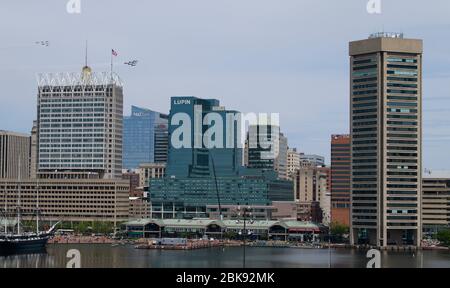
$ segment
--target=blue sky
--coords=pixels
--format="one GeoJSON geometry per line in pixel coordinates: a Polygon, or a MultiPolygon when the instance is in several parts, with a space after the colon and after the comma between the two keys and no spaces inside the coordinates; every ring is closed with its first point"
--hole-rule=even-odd
{"type": "Polygon", "coordinates": [[[129,113],[131,104],[167,113],[172,95],[192,95],[204,98],[217,98],[228,108],[248,112],[279,112],[282,130],[288,137],[291,146],[307,153],[325,155],[329,161],[329,140],[331,134],[348,133],[349,79],[348,42],[366,38],[371,33],[381,31],[405,32],[406,38],[424,38],[424,166],[430,169],[450,169],[450,16],[450,0],[421,1],[417,0],[382,0],[382,14],[367,14],[366,7],[368,0],[160,0],[81,0],[81,14],[68,14],[66,8],[67,0],[1,0],[0,6],[0,129],[28,132],[36,115],[36,73],[79,71],[84,62],[84,42],[89,40],[89,63],[95,71],[108,71],[111,47],[118,51],[116,70],[125,83],[125,112],[129,113]],[[133,69],[121,63],[138,58],[139,65],[133,69]],[[42,47],[33,43],[42,40],[50,41],[50,47],[42,47]]]}

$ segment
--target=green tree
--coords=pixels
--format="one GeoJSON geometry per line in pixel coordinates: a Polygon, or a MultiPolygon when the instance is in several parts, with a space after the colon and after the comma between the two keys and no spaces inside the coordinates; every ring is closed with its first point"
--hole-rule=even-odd
{"type": "Polygon", "coordinates": [[[336,236],[343,237],[343,235],[348,234],[349,234],[349,227],[345,225],[341,224],[337,222],[333,222],[332,224],[331,222],[330,228],[331,234],[336,236]]]}
{"type": "Polygon", "coordinates": [[[180,234],[179,232],[179,237],[182,238],[184,238],[189,239],[191,235],[189,234],[191,233],[185,232],[181,232],[180,234]]]}
{"type": "Polygon", "coordinates": [[[228,239],[235,239],[237,237],[237,233],[232,231],[228,231],[224,233],[223,234],[223,238],[228,239]]]}
{"type": "Polygon", "coordinates": [[[88,222],[81,222],[74,224],[74,230],[77,234],[78,233],[84,234],[90,231],[89,230],[90,227],[88,222]]]}
{"type": "Polygon", "coordinates": [[[446,230],[442,230],[437,233],[437,240],[438,240],[444,245],[450,247],[450,230],[448,229],[446,230]]]}
{"type": "Polygon", "coordinates": [[[113,223],[109,222],[94,222],[92,226],[92,232],[95,233],[104,234],[108,234],[113,233],[114,226],[113,223]]]}

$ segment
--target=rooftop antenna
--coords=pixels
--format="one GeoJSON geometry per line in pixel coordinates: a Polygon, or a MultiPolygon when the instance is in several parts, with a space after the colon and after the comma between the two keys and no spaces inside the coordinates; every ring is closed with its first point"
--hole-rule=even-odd
{"type": "Polygon", "coordinates": [[[86,40],[85,45],[85,67],[89,66],[88,65],[88,40],[86,40]]]}
{"type": "Polygon", "coordinates": [[[86,40],[85,45],[85,65],[82,70],[82,77],[84,81],[88,81],[92,72],[92,70],[88,65],[88,40],[86,40]]]}

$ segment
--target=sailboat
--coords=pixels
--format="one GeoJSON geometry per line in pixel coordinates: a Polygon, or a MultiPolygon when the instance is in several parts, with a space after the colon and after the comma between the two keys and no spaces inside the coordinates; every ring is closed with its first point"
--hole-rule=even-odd
{"type": "MultiPolygon", "coordinates": [[[[8,254],[8,255],[24,253],[32,253],[43,252],[49,239],[53,236],[56,226],[61,222],[58,222],[46,231],[39,231],[39,191],[37,191],[36,212],[36,231],[31,233],[26,233],[21,230],[21,196],[20,171],[19,174],[18,194],[17,205],[17,233],[8,233],[7,202],[5,196],[5,216],[4,214],[5,221],[4,234],[0,236],[0,254],[8,254]]],[[[19,162],[19,172],[20,170],[20,160],[19,162]]]]}
{"type": "Polygon", "coordinates": [[[42,232],[32,233],[28,233],[8,234],[0,236],[0,254],[11,254],[30,253],[43,252],[49,239],[53,236],[53,232],[56,227],[58,223],[51,227],[48,231],[42,232]]]}

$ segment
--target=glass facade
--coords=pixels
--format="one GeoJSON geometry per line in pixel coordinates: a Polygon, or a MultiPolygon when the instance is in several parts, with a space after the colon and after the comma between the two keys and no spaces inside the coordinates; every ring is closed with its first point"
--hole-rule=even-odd
{"type": "Polygon", "coordinates": [[[137,169],[141,163],[163,163],[167,161],[168,124],[168,116],[151,110],[132,106],[131,116],[124,117],[124,136],[123,159],[123,165],[124,169],[137,169]]]}
{"type": "Polygon", "coordinates": [[[193,97],[173,97],[169,119],[169,149],[168,162],[165,179],[150,179],[150,185],[149,189],[152,203],[152,214],[156,217],[166,218],[171,217],[181,218],[206,217],[206,205],[217,205],[219,202],[224,205],[268,205],[273,201],[294,201],[293,182],[278,179],[275,170],[267,171],[263,169],[251,169],[243,167],[243,149],[239,143],[240,123],[236,121],[226,121],[230,115],[234,117],[238,112],[225,109],[219,106],[219,101],[212,99],[201,99],[193,97]],[[223,125],[222,129],[223,135],[211,135],[210,140],[223,145],[209,149],[203,138],[214,125],[223,125]],[[205,121],[210,113],[215,113],[216,121],[205,121]],[[223,136],[223,140],[219,142],[220,136],[223,136]],[[231,141],[229,135],[233,136],[231,141]],[[184,131],[183,127],[188,127],[184,131]],[[181,129],[185,133],[180,133],[181,129]]]}
{"type": "Polygon", "coordinates": [[[175,178],[151,179],[150,193],[152,204],[152,214],[158,218],[172,218],[175,213],[176,218],[206,217],[206,205],[216,205],[220,202],[221,205],[248,205],[252,206],[263,205],[269,205],[274,201],[294,201],[293,187],[291,181],[277,179],[275,171],[271,173],[258,170],[244,169],[242,177],[198,178],[185,178],[179,179],[175,178]]]}
{"type": "MultiPolygon", "coordinates": [[[[237,114],[237,111],[226,110],[219,106],[219,101],[214,99],[201,99],[194,97],[172,97],[172,102],[169,120],[171,124],[169,127],[169,135],[174,135],[174,140],[170,138],[169,145],[168,167],[165,175],[177,177],[213,177],[214,173],[212,163],[214,162],[216,176],[223,177],[236,176],[240,167],[243,165],[242,160],[243,150],[238,143],[238,132],[240,128],[235,120],[229,127],[227,121],[227,115],[233,116],[237,114]],[[218,123],[210,125],[201,125],[208,113],[213,113],[219,116],[220,121],[223,123],[221,146],[208,149],[205,145],[203,138],[209,128],[215,125],[222,125],[218,123]],[[182,125],[189,125],[183,127],[190,127],[188,135],[183,134],[179,137],[175,136],[175,130],[180,129],[182,125]],[[235,136],[230,146],[226,142],[227,136],[225,134],[231,130],[234,131],[229,133],[235,136]],[[180,147],[173,143],[173,140],[182,142],[186,141],[187,145],[180,147]],[[178,121],[178,117],[184,117],[187,116],[189,123],[185,123],[178,121]],[[201,128],[198,129],[201,135],[194,133],[196,126],[201,128]]],[[[215,135],[214,138],[219,136],[215,135]]]]}

